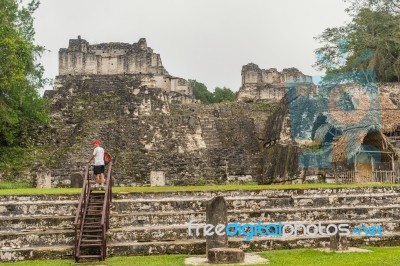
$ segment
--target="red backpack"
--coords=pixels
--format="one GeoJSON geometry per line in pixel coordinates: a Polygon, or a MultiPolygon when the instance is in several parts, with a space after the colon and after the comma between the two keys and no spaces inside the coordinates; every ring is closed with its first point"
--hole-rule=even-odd
{"type": "Polygon", "coordinates": [[[105,165],[109,164],[112,160],[112,158],[110,154],[105,150],[104,153],[104,161],[105,165]]]}

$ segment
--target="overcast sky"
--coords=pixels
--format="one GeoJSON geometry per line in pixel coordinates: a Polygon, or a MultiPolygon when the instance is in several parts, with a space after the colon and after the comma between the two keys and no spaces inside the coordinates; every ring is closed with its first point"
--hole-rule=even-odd
{"type": "Polygon", "coordinates": [[[36,43],[45,46],[49,51],[42,58],[46,77],[53,78],[58,74],[58,49],[68,47],[68,40],[80,35],[90,43],[117,42],[135,43],[142,37],[147,38],[147,45],[160,54],[164,66],[171,75],[187,79],[195,79],[206,84],[211,92],[217,86],[225,86],[237,91],[241,85],[241,69],[243,65],[252,62],[257,64],[262,68],[277,68],[279,72],[284,68],[295,67],[306,74],[316,76],[321,75],[312,66],[315,61],[314,51],[319,45],[313,38],[321,33],[325,28],[343,25],[349,19],[344,11],[346,4],[341,0],[167,0],[115,0],[111,1],[99,0],[41,0],[41,4],[35,15],[36,43]]]}

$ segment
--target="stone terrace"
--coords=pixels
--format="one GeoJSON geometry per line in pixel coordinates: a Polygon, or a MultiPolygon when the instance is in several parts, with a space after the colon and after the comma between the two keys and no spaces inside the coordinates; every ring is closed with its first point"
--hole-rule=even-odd
{"type": "MultiPolygon", "coordinates": [[[[108,256],[127,255],[174,254],[205,254],[205,238],[188,235],[186,223],[192,220],[198,223],[205,223],[205,201],[217,195],[225,196],[228,206],[228,219],[232,222],[237,221],[241,223],[274,222],[291,222],[298,221],[306,224],[320,222],[326,224],[348,223],[352,225],[381,225],[384,229],[384,237],[351,237],[349,241],[351,246],[370,245],[400,245],[400,187],[373,187],[367,188],[303,189],[197,192],[133,193],[115,193],[112,204],[111,227],[108,233],[108,256]]],[[[0,261],[7,261],[44,258],[72,258],[74,234],[72,225],[78,200],[78,195],[34,195],[30,196],[0,196],[0,261]]],[[[256,237],[251,241],[246,241],[244,237],[229,237],[229,246],[239,247],[247,251],[255,251],[284,248],[319,247],[329,247],[329,237],[308,238],[304,237],[293,237],[285,239],[274,237],[256,237]]]]}

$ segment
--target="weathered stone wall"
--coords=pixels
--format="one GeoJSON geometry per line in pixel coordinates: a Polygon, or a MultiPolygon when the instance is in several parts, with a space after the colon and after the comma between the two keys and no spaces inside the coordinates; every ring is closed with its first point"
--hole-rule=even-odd
{"type": "Polygon", "coordinates": [[[279,103],[278,107],[274,113],[269,118],[266,122],[263,163],[263,179],[262,183],[277,183],[298,182],[302,182],[303,176],[298,162],[301,149],[293,143],[291,135],[289,110],[288,108],[287,97],[285,96],[279,103]]]}
{"type": "MultiPolygon", "coordinates": [[[[115,158],[114,173],[117,185],[143,186],[151,184],[151,176],[156,176],[167,185],[194,185],[230,182],[286,183],[291,182],[303,182],[305,173],[299,167],[299,156],[305,144],[293,141],[286,92],[296,82],[296,93],[300,95],[317,93],[317,89],[310,78],[296,69],[285,69],[280,73],[276,69],[262,70],[254,63],[243,66],[242,83],[237,103],[213,105],[195,104],[186,80],[169,76],[162,66],[158,55],[148,48],[144,38],[135,44],[114,43],[90,45],[83,39],[70,40],[69,48],[60,50],[60,76],[56,77],[54,90],[44,93],[51,101],[52,122],[50,128],[40,129],[41,134],[34,144],[43,146],[50,145],[51,167],[52,182],[52,186],[69,186],[71,175],[82,170],[92,150],[90,142],[93,138],[99,138],[115,158]],[[125,60],[120,69],[111,63],[97,65],[96,71],[91,72],[86,69],[94,69],[85,56],[94,56],[108,60],[125,60]]],[[[315,117],[308,117],[300,133],[306,136],[311,135],[315,117]]],[[[387,94],[396,89],[397,85],[390,84],[379,88],[387,94]]],[[[309,110],[302,108],[298,115],[309,110]]]]}
{"type": "Polygon", "coordinates": [[[283,72],[278,72],[275,68],[267,69],[260,69],[259,66],[253,63],[248,64],[243,66],[241,74],[242,76],[242,84],[238,94],[238,101],[252,102],[256,101],[275,100],[279,101],[285,95],[287,87],[292,83],[301,84],[301,83],[305,84],[310,94],[311,93],[316,93],[316,87],[312,83],[312,77],[305,75],[296,68],[283,69],[283,72]]]}
{"type": "MultiPolygon", "coordinates": [[[[335,188],[252,190],[172,192],[134,193],[113,193],[110,218],[110,229],[107,234],[107,256],[174,254],[205,254],[206,243],[202,228],[199,236],[195,236],[195,231],[188,235],[188,222],[193,220],[193,225],[204,225],[206,221],[206,201],[217,196],[223,196],[227,204],[227,216],[229,224],[234,222],[256,224],[261,221],[262,225],[281,222],[285,224],[301,223],[305,225],[318,224],[324,227],[330,224],[349,224],[350,228],[365,226],[382,226],[384,236],[371,236],[352,234],[348,237],[349,244],[355,247],[367,245],[372,246],[391,246],[400,244],[399,212],[400,208],[400,187],[360,187],[346,188],[335,188]]],[[[0,262],[29,259],[47,259],[72,258],[74,239],[73,223],[79,196],[80,195],[40,195],[0,196],[0,262]]],[[[329,236],[304,236],[300,230],[299,235],[284,238],[275,236],[258,236],[249,241],[243,236],[228,237],[228,245],[248,251],[261,251],[286,248],[329,248],[330,240],[329,236]]]]}
{"type": "Polygon", "coordinates": [[[51,137],[45,137],[52,140],[58,151],[53,155],[55,163],[52,170],[53,186],[68,186],[71,173],[81,172],[92,150],[90,142],[93,138],[100,138],[105,146],[116,158],[114,173],[117,185],[149,185],[151,171],[163,171],[167,185],[179,185],[220,183],[230,180],[260,181],[262,175],[263,147],[265,135],[265,124],[270,114],[276,110],[276,104],[272,103],[251,104],[237,103],[208,106],[197,104],[191,104],[191,98],[183,94],[166,92],[159,88],[149,88],[142,83],[143,75],[87,75],[61,76],[57,77],[57,89],[44,93],[51,101],[52,116],[51,137]]]}
{"type": "Polygon", "coordinates": [[[152,74],[151,78],[147,75],[148,80],[143,79],[143,82],[147,81],[146,85],[159,88],[168,91],[173,91],[188,95],[192,95],[191,88],[186,80],[169,75],[162,64],[160,55],[153,52],[151,48],[147,46],[146,39],[142,38],[136,43],[131,44],[125,43],[106,43],[91,45],[85,40],[78,37],[78,39],[70,39],[68,48],[61,48],[59,51],[59,75],[92,75],[96,74],[101,75],[134,74],[152,74]]]}

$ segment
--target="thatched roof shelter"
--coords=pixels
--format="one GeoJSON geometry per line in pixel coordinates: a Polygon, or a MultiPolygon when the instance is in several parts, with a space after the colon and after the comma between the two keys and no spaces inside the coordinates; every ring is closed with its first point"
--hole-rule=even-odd
{"type": "MultiPolygon", "coordinates": [[[[400,110],[397,105],[393,103],[389,94],[385,93],[381,93],[379,98],[380,104],[380,108],[382,128],[383,133],[388,133],[392,132],[396,130],[400,127],[400,110]]],[[[400,96],[396,96],[397,100],[400,96]]],[[[394,97],[393,95],[392,98],[394,97]]]]}
{"type": "Polygon", "coordinates": [[[366,129],[355,129],[346,131],[333,145],[332,154],[332,162],[345,162],[354,157],[357,153],[365,151],[362,145],[368,145],[374,147],[380,151],[384,152],[382,155],[382,160],[388,161],[392,159],[386,152],[393,154],[396,158],[397,156],[394,148],[387,137],[380,131],[370,132],[366,129]]]}

